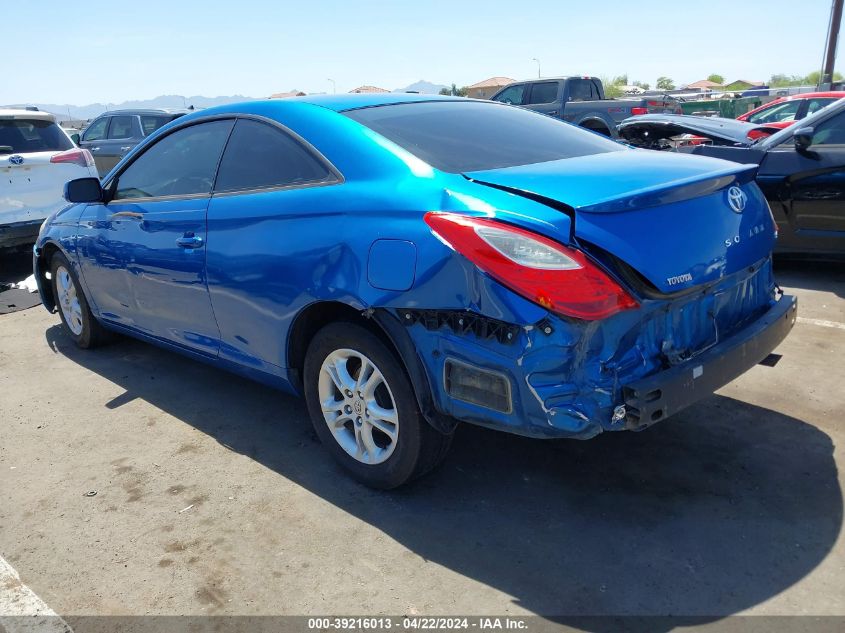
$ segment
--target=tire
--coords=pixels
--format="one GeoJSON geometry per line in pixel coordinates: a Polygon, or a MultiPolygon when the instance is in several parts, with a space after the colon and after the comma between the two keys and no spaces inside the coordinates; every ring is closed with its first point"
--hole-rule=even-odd
{"type": "Polygon", "coordinates": [[[352,323],[340,322],[326,326],[315,335],[307,350],[304,366],[304,389],[308,410],[317,435],[335,459],[358,481],[370,487],[381,489],[393,489],[430,471],[444,458],[453,437],[438,432],[422,417],[409,378],[397,357],[372,332],[352,323]]]}
{"type": "Polygon", "coordinates": [[[54,301],[62,321],[65,331],[77,346],[84,349],[96,347],[110,339],[110,333],[103,328],[93,315],[73,268],[64,254],[57,251],[50,260],[51,279],[54,301]]]}

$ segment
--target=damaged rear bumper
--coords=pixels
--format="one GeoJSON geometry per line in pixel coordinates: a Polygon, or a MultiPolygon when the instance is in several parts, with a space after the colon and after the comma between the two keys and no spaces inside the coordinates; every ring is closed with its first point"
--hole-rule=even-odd
{"type": "Polygon", "coordinates": [[[787,295],[782,297],[767,313],[733,336],[689,361],[625,385],[622,390],[624,399],[626,428],[630,430],[640,430],[673,414],[709,395],[751,368],[769,355],[784,339],[794,326],[797,315],[797,297],[787,295]]]}
{"type": "Polygon", "coordinates": [[[516,434],[540,438],[590,438],[604,431],[638,430],[670,416],[726,384],[765,358],[793,328],[798,304],[792,295],[774,299],[769,263],[727,279],[707,292],[672,303],[654,302],[643,306],[641,313],[624,313],[611,322],[577,322],[546,314],[539,320],[535,311],[525,320],[533,325],[514,325],[468,312],[431,313],[406,309],[397,311],[426,375],[435,410],[450,418],[516,434]],[[682,342],[704,348],[685,361],[662,352],[668,340],[680,347],[682,342]],[[462,367],[470,376],[471,389],[456,394],[449,363],[462,367]],[[717,333],[703,316],[711,312],[723,320],[717,333]],[[705,348],[711,332],[718,334],[718,340],[705,348]],[[487,389],[488,398],[478,396],[487,389]]]}

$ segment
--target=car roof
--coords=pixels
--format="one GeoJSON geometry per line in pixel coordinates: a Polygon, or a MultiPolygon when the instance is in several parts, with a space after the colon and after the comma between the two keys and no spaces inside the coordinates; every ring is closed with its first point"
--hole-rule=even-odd
{"type": "Polygon", "coordinates": [[[323,107],[338,112],[376,106],[438,101],[469,101],[467,99],[460,97],[406,93],[364,93],[360,94],[316,95],[278,99],[279,103],[292,102],[305,103],[323,107]]]}
{"type": "Polygon", "coordinates": [[[781,98],[783,100],[790,100],[814,98],[834,98],[839,99],[845,97],[845,91],[823,91],[821,92],[815,92],[801,93],[793,95],[789,95],[781,98]]]}
{"type": "Polygon", "coordinates": [[[0,119],[38,119],[51,121],[55,122],[55,115],[48,112],[34,110],[18,109],[0,109],[0,119]]]}
{"type": "Polygon", "coordinates": [[[104,112],[103,115],[125,115],[168,114],[186,114],[193,111],[187,109],[149,108],[142,108],[140,109],[128,109],[112,110],[104,112]]]}

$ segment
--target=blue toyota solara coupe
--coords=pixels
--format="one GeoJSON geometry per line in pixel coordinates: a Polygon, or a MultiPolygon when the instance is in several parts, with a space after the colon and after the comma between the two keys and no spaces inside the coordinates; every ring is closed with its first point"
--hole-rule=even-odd
{"type": "Polygon", "coordinates": [[[782,295],[773,278],[770,254],[777,234],[768,206],[754,180],[754,168],[713,159],[633,149],[547,116],[503,104],[457,98],[388,94],[313,97],[248,103],[194,112],[161,128],[126,156],[103,180],[81,179],[66,184],[68,206],[45,221],[33,254],[43,305],[59,313],[69,336],[82,348],[95,347],[112,331],[127,334],[305,396],[315,430],[332,455],[359,480],[374,487],[392,488],[433,468],[444,456],[457,423],[466,422],[538,438],[589,438],[603,431],[643,429],[705,396],[765,358],[791,330],[796,318],[796,299],[782,295]]]}

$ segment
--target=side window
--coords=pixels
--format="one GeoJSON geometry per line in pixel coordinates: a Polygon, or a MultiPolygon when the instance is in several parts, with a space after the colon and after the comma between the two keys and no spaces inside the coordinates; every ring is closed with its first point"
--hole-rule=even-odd
{"type": "Polygon", "coordinates": [[[825,121],[814,126],[813,145],[841,145],[845,144],[845,112],[841,112],[825,121]]]}
{"type": "Polygon", "coordinates": [[[588,101],[592,100],[592,83],[590,80],[578,79],[569,79],[569,101],[588,101]]]}
{"type": "Polygon", "coordinates": [[[526,87],[525,83],[524,84],[516,85],[506,88],[496,96],[494,100],[500,102],[509,104],[520,105],[523,103],[523,97],[526,87]]]}
{"type": "Polygon", "coordinates": [[[794,121],[801,103],[798,99],[779,104],[758,113],[748,118],[749,123],[759,124],[794,121]]]}
{"type": "Polygon", "coordinates": [[[214,188],[216,192],[234,191],[286,186],[333,180],[334,176],[325,166],[294,138],[271,125],[253,120],[241,119],[236,124],[221,161],[216,183],[214,188]]]}
{"type": "Polygon", "coordinates": [[[82,136],[82,141],[95,141],[104,139],[106,134],[106,129],[109,121],[109,117],[101,117],[90,124],[82,136]]]}
{"type": "Polygon", "coordinates": [[[147,149],[118,176],[115,199],[123,199],[183,195],[208,194],[211,190],[222,151],[233,125],[233,120],[218,120],[186,127],[166,136],[147,149]]]}
{"type": "Polygon", "coordinates": [[[598,83],[594,80],[591,80],[591,92],[592,100],[601,100],[601,92],[599,89],[598,83]]]}
{"type": "Polygon", "coordinates": [[[838,99],[832,98],[814,98],[808,100],[808,107],[806,115],[810,115],[832,103],[833,103],[838,99]]]}
{"type": "Polygon", "coordinates": [[[111,117],[111,122],[109,126],[108,135],[108,139],[125,139],[133,136],[132,125],[132,116],[115,116],[111,117]]]}
{"type": "Polygon", "coordinates": [[[142,133],[145,137],[172,120],[174,117],[162,115],[142,115],[140,118],[142,133]]]}
{"type": "Polygon", "coordinates": [[[533,84],[531,90],[530,98],[528,102],[530,104],[541,104],[552,103],[557,100],[559,82],[543,82],[533,84]]]}

